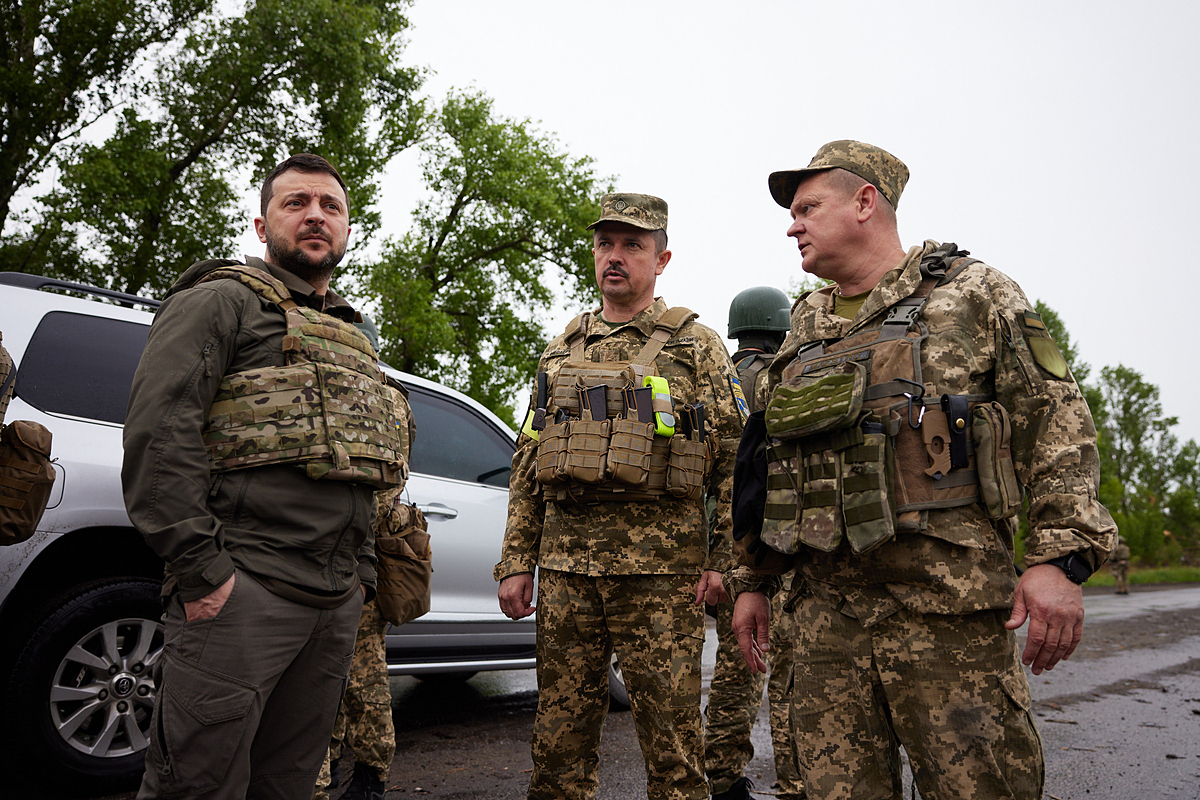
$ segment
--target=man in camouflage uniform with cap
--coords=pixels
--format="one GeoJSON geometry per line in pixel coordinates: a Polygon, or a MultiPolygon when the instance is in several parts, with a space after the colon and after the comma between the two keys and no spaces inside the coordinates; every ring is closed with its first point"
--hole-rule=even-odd
{"type": "MultiPolygon", "coordinates": [[[[795,467],[781,460],[769,463],[766,516],[761,536],[752,532],[735,545],[739,560],[758,569],[758,577],[736,576],[729,582],[737,597],[734,626],[748,664],[762,670],[773,573],[796,570],[794,625],[797,655],[792,714],[806,790],[821,798],[900,798],[900,744],[905,747],[922,797],[1041,798],[1045,762],[1022,663],[1038,674],[1070,656],[1082,637],[1082,581],[1108,557],[1117,532],[1110,516],[1097,500],[1098,464],[1093,421],[1065,362],[1020,288],[1005,275],[933,240],[904,252],[893,215],[909,172],[892,154],[863,143],[842,140],[825,145],[806,168],[771,175],[771,196],[794,217],[787,234],[797,239],[805,271],[835,284],[806,294],[793,306],[790,335],[768,371],[766,431],[772,431],[772,408],[783,409],[814,385],[867,387],[860,415],[851,410],[825,433],[792,441],[795,467]],[[1011,556],[1022,485],[1030,501],[1025,571],[1018,581],[1011,556]],[[786,481],[771,483],[771,470],[805,484],[792,494],[794,528],[771,497],[787,496],[786,481]],[[878,358],[880,341],[919,348],[907,367],[878,358]],[[974,453],[945,451],[969,416],[974,453]],[[887,471],[874,477],[838,468],[846,462],[864,470],[872,457],[887,471]],[[939,499],[922,507],[902,505],[910,490],[939,499]],[[1027,647],[1019,654],[1014,631],[1029,620],[1027,647]],[[907,368],[917,380],[876,381],[907,368]],[[869,515],[864,497],[883,512],[869,515]]],[[[768,453],[787,454],[783,433],[768,437],[768,453]]]]}
{"type": "Polygon", "coordinates": [[[727,535],[710,554],[703,492],[717,496],[721,531],[729,530],[733,458],[742,423],[736,403],[738,389],[728,354],[719,335],[654,296],[656,280],[672,257],[666,246],[667,204],[659,198],[625,192],[602,197],[602,217],[592,225],[596,278],[602,297],[602,308],[576,319],[545,351],[537,368],[554,387],[568,364],[634,363],[659,346],[651,365],[672,403],[658,406],[650,428],[655,444],[647,486],[653,485],[666,463],[653,460],[668,440],[673,451],[681,435],[664,427],[681,425],[687,409],[703,402],[705,425],[696,433],[712,453],[703,482],[697,477],[690,496],[682,500],[661,491],[642,500],[587,499],[591,487],[571,484],[542,485],[537,435],[545,447],[563,395],[556,395],[543,410],[548,425],[538,433],[528,417],[513,461],[508,522],[501,559],[495,570],[501,609],[514,620],[531,615],[535,566],[538,570],[538,708],[532,750],[534,767],[528,795],[533,800],[594,798],[597,792],[598,746],[608,703],[608,667],[614,651],[621,665],[647,770],[647,796],[655,800],[699,800],[709,795],[701,764],[700,659],[704,636],[703,606],[727,601],[721,574],[732,565],[727,535]]]}
{"type": "MultiPolygon", "coordinates": [[[[754,754],[751,733],[762,704],[764,684],[767,688],[777,787],[776,797],[782,800],[802,800],[805,796],[795,760],[790,721],[791,685],[793,672],[792,635],[782,610],[790,588],[790,576],[785,576],[783,589],[773,598],[769,684],[763,674],[747,670],[732,630],[732,605],[716,607],[717,654],[705,714],[705,769],[715,800],[743,800],[750,797],[751,782],[743,773],[754,754]]],[[[732,359],[750,414],[758,410],[756,386],[767,379],[766,370],[788,333],[790,303],[785,293],[775,287],[761,286],[745,289],[731,300],[727,335],[739,342],[732,359]]]]}

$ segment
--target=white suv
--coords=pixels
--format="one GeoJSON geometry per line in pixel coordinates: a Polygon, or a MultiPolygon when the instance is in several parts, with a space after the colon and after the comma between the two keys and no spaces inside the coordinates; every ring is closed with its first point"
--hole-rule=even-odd
{"type": "MultiPolygon", "coordinates": [[[[4,721],[0,756],[14,765],[41,764],[47,775],[100,788],[121,786],[140,775],[155,691],[150,671],[163,646],[159,589],[163,565],[128,521],[121,493],[122,429],[130,386],[158,301],[19,273],[0,273],[1,333],[17,372],[15,396],[5,417],[38,421],[52,431],[57,477],[45,515],[30,541],[0,549],[0,702],[4,721]]],[[[513,432],[477,402],[440,384],[402,373],[418,427],[407,492],[429,520],[434,567],[431,610],[427,615],[387,634],[389,673],[462,679],[482,670],[534,667],[535,635],[533,620],[509,621],[499,611],[491,569],[499,557],[506,515],[513,432]]]]}

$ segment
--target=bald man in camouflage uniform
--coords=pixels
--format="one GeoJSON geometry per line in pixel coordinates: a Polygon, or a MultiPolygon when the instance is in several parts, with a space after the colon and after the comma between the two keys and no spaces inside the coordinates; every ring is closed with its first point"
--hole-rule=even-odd
{"type": "Polygon", "coordinates": [[[538,567],[538,708],[532,750],[534,767],[528,794],[532,800],[596,797],[600,733],[608,706],[608,665],[614,651],[620,661],[646,766],[649,799],[700,800],[709,796],[701,762],[700,659],[704,636],[703,604],[727,601],[720,576],[732,564],[727,535],[710,554],[703,493],[717,496],[719,529],[728,532],[733,458],[741,427],[734,372],[721,338],[684,309],[670,309],[654,292],[656,280],[671,258],[666,246],[667,203],[646,194],[609,194],[601,199],[603,214],[592,226],[596,277],[602,296],[602,308],[576,319],[544,352],[537,370],[547,375],[545,391],[537,391],[513,460],[508,523],[501,559],[495,570],[501,609],[514,620],[532,614],[533,570],[538,567]],[[638,438],[652,450],[642,484],[615,482],[630,464],[619,448],[636,448],[638,438]],[[578,432],[611,427],[614,432],[607,452],[608,468],[589,475],[604,438],[576,441],[578,432]],[[685,437],[687,409],[703,402],[704,427],[685,437]],[[586,413],[574,386],[608,386],[586,413]],[[644,375],[665,379],[666,386],[651,387],[653,400],[639,396],[644,375]],[[633,393],[622,396],[615,384],[623,380],[633,393]],[[554,442],[564,447],[564,461],[556,461],[554,442]],[[623,369],[637,375],[636,381],[616,377],[623,369]],[[590,373],[613,374],[598,385],[590,373]],[[706,450],[710,458],[689,459],[706,450]]]}
{"type": "Polygon", "coordinates": [[[807,168],[772,174],[771,195],[794,216],[787,235],[797,238],[805,270],[836,284],[804,295],[792,308],[791,333],[767,374],[770,399],[762,426],[750,419],[748,437],[765,428],[771,446],[762,535],[749,532],[734,548],[763,577],[731,584],[737,595],[734,624],[744,656],[753,667],[763,668],[771,574],[795,568],[800,597],[793,618],[797,655],[792,712],[803,778],[810,795],[825,798],[900,798],[900,744],[910,757],[916,784],[924,797],[1041,798],[1045,764],[1022,662],[1037,675],[1071,655],[1082,636],[1082,581],[1108,557],[1117,532],[1110,516],[1097,500],[1098,462],[1092,418],[1064,360],[1023,292],[1011,279],[951,246],[931,241],[904,252],[893,216],[909,170],[888,152],[859,142],[839,141],[823,146],[807,168]],[[1011,559],[1022,485],[1028,493],[1030,526],[1023,574],[1018,581],[1011,559]],[[1014,631],[1029,619],[1027,647],[1019,653],[1014,631]]]}

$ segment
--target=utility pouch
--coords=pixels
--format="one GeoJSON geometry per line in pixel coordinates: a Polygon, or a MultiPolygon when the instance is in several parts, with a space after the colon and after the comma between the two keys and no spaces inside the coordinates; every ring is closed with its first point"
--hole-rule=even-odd
{"type": "Polygon", "coordinates": [[[392,507],[392,516],[385,530],[376,532],[377,576],[377,590],[376,601],[385,619],[394,625],[401,625],[429,612],[431,600],[430,589],[432,568],[430,538],[426,521],[421,511],[414,505],[398,504],[392,507]]]}
{"type": "Polygon", "coordinates": [[[791,439],[842,429],[856,424],[861,414],[867,380],[866,367],[860,362],[846,362],[819,376],[800,374],[779,385],[773,393],[767,407],[765,417],[768,434],[776,439],[791,439]]]}
{"type": "Polygon", "coordinates": [[[568,421],[549,424],[540,434],[538,442],[535,461],[536,467],[536,479],[542,486],[553,486],[566,481],[566,451],[569,432],[568,421]]]}
{"type": "Polygon", "coordinates": [[[52,433],[39,423],[23,420],[16,420],[2,427],[0,434],[0,546],[20,543],[32,537],[47,505],[56,473],[50,458],[52,439],[52,433]]]}
{"type": "Polygon", "coordinates": [[[831,449],[823,449],[803,454],[798,461],[804,476],[802,506],[799,523],[798,539],[805,545],[824,552],[832,552],[840,545],[845,533],[840,505],[840,481],[841,471],[839,453],[831,449]]]}
{"type": "Polygon", "coordinates": [[[617,362],[566,361],[559,370],[555,378],[552,392],[551,405],[573,417],[590,417],[581,407],[580,394],[585,394],[590,387],[605,386],[605,409],[590,409],[602,417],[615,417],[620,415],[624,406],[623,389],[642,385],[634,382],[634,370],[630,364],[617,362]]]}
{"type": "Polygon", "coordinates": [[[607,481],[611,476],[608,467],[608,456],[611,419],[598,420],[583,419],[567,422],[569,431],[566,450],[565,467],[566,476],[571,480],[583,484],[597,484],[607,481]]]}
{"type": "Polygon", "coordinates": [[[793,554],[800,551],[799,519],[803,494],[803,477],[800,471],[799,443],[795,441],[775,442],[768,441],[765,447],[767,460],[766,493],[762,524],[761,539],[769,547],[782,553],[793,554]]]}
{"type": "Polygon", "coordinates": [[[615,482],[642,488],[647,482],[650,474],[651,454],[654,436],[654,423],[639,423],[636,419],[610,419],[610,435],[608,451],[608,467],[615,482]]]}
{"type": "Polygon", "coordinates": [[[972,412],[972,434],[979,478],[981,502],[989,517],[993,519],[1003,519],[1013,516],[1021,507],[1022,489],[1017,478],[1011,452],[1011,427],[1009,417],[1003,406],[997,401],[976,405],[972,412]]]}
{"type": "Polygon", "coordinates": [[[666,488],[669,494],[680,499],[696,499],[700,494],[711,459],[711,450],[706,440],[697,441],[679,433],[670,438],[670,449],[668,458],[666,488]]]}
{"type": "Polygon", "coordinates": [[[866,422],[863,426],[863,442],[840,452],[842,491],[842,514],[845,525],[845,534],[852,550],[857,554],[866,553],[895,537],[895,520],[890,496],[887,467],[890,462],[888,438],[881,423],[866,422]]]}

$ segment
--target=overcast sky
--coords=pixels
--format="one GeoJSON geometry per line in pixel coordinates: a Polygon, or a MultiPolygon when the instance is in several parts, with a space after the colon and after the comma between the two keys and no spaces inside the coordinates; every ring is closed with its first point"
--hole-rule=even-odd
{"type": "MultiPolygon", "coordinates": [[[[725,335],[729,300],[741,289],[766,283],[784,289],[802,274],[794,242],[784,235],[790,216],[768,196],[769,172],[804,166],[822,143],[849,137],[882,146],[906,162],[912,174],[897,211],[905,247],[929,238],[954,242],[1017,280],[1032,300],[1043,300],[1059,313],[1095,377],[1102,366],[1125,364],[1161,388],[1165,412],[1179,416],[1179,438],[1199,440],[1197,326],[1200,317],[1200,281],[1192,249],[1200,135],[1200,3],[1192,2],[818,2],[543,2],[532,0],[416,0],[406,61],[435,69],[425,88],[436,99],[452,88],[483,90],[504,116],[532,119],[573,154],[593,157],[598,174],[616,176],[619,190],[656,194],[669,201],[671,262],[657,285],[667,302],[697,310],[702,321],[725,335]]],[[[402,164],[391,175],[383,209],[385,232],[404,231],[418,191],[416,171],[402,164]]],[[[562,325],[578,310],[565,308],[554,317],[562,325]]]]}

